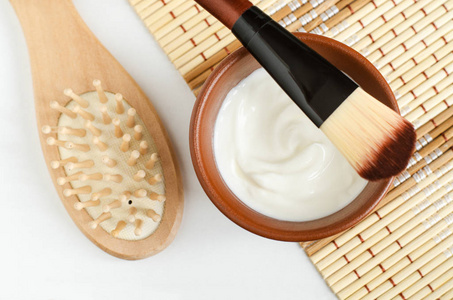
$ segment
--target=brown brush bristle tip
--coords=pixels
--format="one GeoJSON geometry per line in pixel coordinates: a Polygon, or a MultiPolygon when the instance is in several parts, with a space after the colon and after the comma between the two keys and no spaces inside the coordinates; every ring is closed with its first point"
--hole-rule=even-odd
{"type": "Polygon", "coordinates": [[[416,135],[413,125],[408,121],[404,119],[400,126],[395,133],[395,137],[393,140],[390,136],[387,141],[383,143],[378,152],[378,156],[372,161],[366,162],[358,172],[361,177],[371,181],[376,181],[398,175],[405,170],[415,149],[416,135]]]}

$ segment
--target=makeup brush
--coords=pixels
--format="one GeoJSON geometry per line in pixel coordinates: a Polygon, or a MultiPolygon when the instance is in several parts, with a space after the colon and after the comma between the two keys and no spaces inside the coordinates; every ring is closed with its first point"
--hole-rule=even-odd
{"type": "Polygon", "coordinates": [[[368,94],[347,76],[273,20],[247,0],[195,0],[228,27],[239,40],[299,107],[327,136],[362,177],[373,181],[397,175],[405,169],[413,152],[416,138],[412,124],[368,94]]]}

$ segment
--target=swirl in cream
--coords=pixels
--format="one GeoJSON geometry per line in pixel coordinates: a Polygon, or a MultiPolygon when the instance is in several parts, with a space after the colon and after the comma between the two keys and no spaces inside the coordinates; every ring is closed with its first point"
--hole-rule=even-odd
{"type": "Polygon", "coordinates": [[[364,188],[367,182],[359,176],[335,147],[326,137],[290,99],[263,69],[258,69],[232,89],[224,100],[216,121],[214,137],[214,150],[217,166],[225,182],[234,194],[245,204],[258,212],[273,218],[290,221],[307,221],[327,216],[341,209],[351,202],[364,188]]]}

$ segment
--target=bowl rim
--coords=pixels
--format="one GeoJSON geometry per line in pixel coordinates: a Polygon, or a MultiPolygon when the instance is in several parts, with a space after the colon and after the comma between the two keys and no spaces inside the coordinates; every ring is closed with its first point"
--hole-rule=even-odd
{"type": "MultiPolygon", "coordinates": [[[[232,65],[236,63],[245,56],[250,55],[246,49],[242,47],[237,50],[225,58],[215,69],[206,80],[198,96],[194,107],[190,124],[190,131],[189,135],[191,157],[195,171],[199,181],[205,192],[213,204],[227,217],[232,221],[241,227],[251,232],[264,237],[276,240],[287,241],[310,241],[325,238],[342,232],[352,227],[369,215],[384,197],[390,188],[393,181],[394,177],[389,178],[382,181],[382,187],[379,191],[379,195],[375,201],[371,201],[367,207],[363,207],[352,217],[347,217],[341,220],[341,224],[333,228],[327,227],[311,231],[301,231],[285,230],[274,228],[262,228],[258,226],[251,220],[243,216],[238,214],[225,204],[231,200],[243,202],[232,192],[224,181],[218,169],[216,169],[221,179],[223,184],[231,193],[235,199],[228,199],[218,193],[203,163],[200,139],[201,134],[199,134],[203,123],[203,114],[210,99],[209,95],[221,76],[225,74],[232,65]]],[[[364,57],[356,51],[338,41],[326,37],[313,34],[303,33],[294,33],[297,37],[305,41],[314,41],[335,48],[339,48],[353,56],[355,60],[359,61],[365,68],[384,88],[393,109],[399,113],[398,106],[393,93],[390,87],[385,79],[377,69],[364,57]]],[[[308,222],[292,222],[275,219],[259,214],[273,220],[282,223],[295,224],[306,223],[308,222]]]]}

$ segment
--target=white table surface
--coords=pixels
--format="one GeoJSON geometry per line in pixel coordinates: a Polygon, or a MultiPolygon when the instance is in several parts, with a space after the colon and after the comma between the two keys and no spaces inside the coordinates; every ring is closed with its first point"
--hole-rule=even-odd
{"type": "Polygon", "coordinates": [[[336,299],[298,244],[272,241],[247,232],[230,221],[218,211],[205,195],[195,176],[190,158],[188,136],[191,111],[195,98],[179,74],[147,31],[126,0],[75,0],[76,7],[93,32],[135,79],[152,101],[167,128],[176,150],[182,170],[185,192],[185,207],[181,227],[173,243],[164,251],[153,257],[137,261],[125,261],[106,254],[89,241],[75,226],[62,205],[49,176],[40,147],[34,111],[32,83],[27,49],[20,25],[8,1],[1,0],[0,7],[0,105],[2,114],[0,120],[0,299],[230,299],[336,299]]]}

